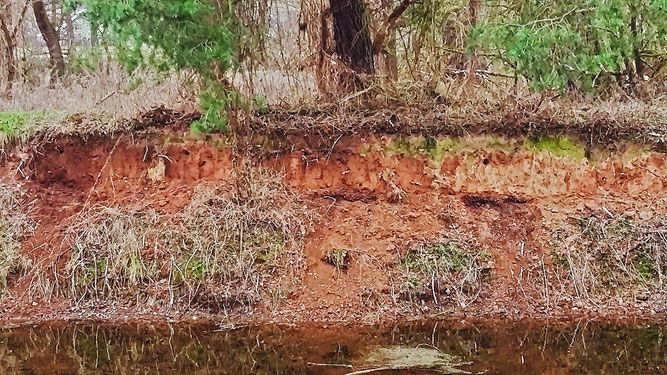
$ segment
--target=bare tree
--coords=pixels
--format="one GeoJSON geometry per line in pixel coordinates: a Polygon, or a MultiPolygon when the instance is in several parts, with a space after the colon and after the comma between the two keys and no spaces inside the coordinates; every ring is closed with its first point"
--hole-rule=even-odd
{"type": "MultiPolygon", "coordinates": [[[[399,20],[408,8],[416,0],[402,0],[388,15],[383,21],[375,35],[373,42],[372,48],[374,56],[381,57],[382,65],[385,74],[390,78],[394,80],[398,79],[398,61],[396,57],[396,44],[395,31],[399,20]]],[[[385,0],[385,6],[389,7],[393,4],[393,0],[385,0]]]]}
{"type": "Polygon", "coordinates": [[[67,38],[67,51],[69,57],[73,51],[72,51],[75,40],[74,31],[74,22],[71,11],[63,12],[63,16],[66,30],[67,38]]]}
{"type": "Polygon", "coordinates": [[[9,93],[17,75],[16,56],[17,38],[22,26],[29,3],[28,0],[22,3],[8,2],[5,0],[0,0],[0,33],[2,33],[2,39],[4,42],[4,56],[6,61],[7,77],[7,90],[9,93]],[[20,7],[13,8],[13,5],[20,5],[20,7]],[[18,14],[15,19],[11,16],[18,14]]]}
{"type": "MultiPolygon", "coordinates": [[[[479,16],[480,4],[480,0],[469,0],[468,8],[469,18],[468,26],[466,30],[466,34],[469,35],[472,29],[477,25],[479,16]]],[[[476,77],[476,71],[479,66],[479,62],[476,55],[471,55],[467,62],[467,70],[470,77],[476,77]]]]}
{"type": "Polygon", "coordinates": [[[16,72],[15,59],[15,44],[13,35],[8,26],[3,13],[0,13],[0,31],[2,32],[5,45],[5,58],[7,61],[7,68],[8,74],[7,79],[10,86],[15,79],[16,72]]]}
{"type": "Polygon", "coordinates": [[[60,44],[59,34],[49,19],[44,2],[40,0],[41,1],[33,1],[32,5],[36,21],[39,29],[46,43],[49,52],[52,70],[53,68],[54,77],[60,77],[64,75],[65,69],[64,60],[60,44]]]}

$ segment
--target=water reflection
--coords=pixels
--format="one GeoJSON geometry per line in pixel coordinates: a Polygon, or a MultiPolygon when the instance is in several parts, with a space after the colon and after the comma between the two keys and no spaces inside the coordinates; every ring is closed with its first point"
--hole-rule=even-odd
{"type": "MultiPolygon", "coordinates": [[[[379,347],[431,347],[470,363],[459,368],[475,373],[504,374],[667,374],[667,327],[659,325],[624,325],[590,322],[568,323],[489,323],[477,324],[428,321],[388,327],[282,327],[278,326],[250,327],[223,332],[212,326],[151,328],[109,327],[82,325],[56,328],[42,326],[0,331],[0,374],[109,374],[148,374],[165,373],[188,374],[343,374],[364,368],[364,357],[379,347]]],[[[396,371],[383,373],[430,373],[426,371],[417,372],[396,371]]]]}

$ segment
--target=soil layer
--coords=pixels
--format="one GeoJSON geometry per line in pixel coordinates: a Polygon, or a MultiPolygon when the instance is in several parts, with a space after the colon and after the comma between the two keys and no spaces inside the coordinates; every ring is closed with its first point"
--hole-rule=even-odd
{"type": "Polygon", "coordinates": [[[555,249],[566,248],[577,234],[567,233],[573,220],[590,217],[607,218],[626,216],[647,220],[662,218],[667,214],[667,154],[637,144],[618,144],[612,149],[573,145],[556,136],[542,140],[477,136],[430,138],[380,134],[365,137],[345,136],[326,142],[308,135],[292,135],[281,138],[256,137],[245,144],[243,153],[223,136],[194,137],[183,131],[167,130],[149,134],[91,138],[63,137],[46,143],[25,145],[7,151],[0,165],[0,175],[5,183],[20,184],[25,200],[33,202],[37,231],[23,242],[23,251],[34,264],[61,263],[71,251],[59,241],[80,212],[94,205],[152,209],[173,216],[189,203],[200,185],[235,185],[241,168],[267,168],[279,174],[285,184],[319,215],[310,224],[291,283],[281,289],[279,300],[239,305],[224,311],[145,304],[135,299],[94,303],[33,294],[30,286],[35,274],[13,275],[0,317],[6,322],[82,319],[120,320],[165,318],[177,320],[223,316],[236,322],[362,321],[371,323],[409,316],[440,315],[523,318],[527,317],[616,316],[664,317],[667,312],[665,286],[649,289],[642,286],[595,294],[584,294],[560,272],[553,270],[555,249]],[[445,240],[472,244],[492,255],[483,286],[476,294],[458,288],[410,294],[405,289],[406,276],[401,274],[401,259],[409,250],[445,240]],[[346,252],[345,267],[335,267],[326,256],[336,249],[346,252]],[[562,228],[566,233],[561,239],[555,235],[562,228]]]}

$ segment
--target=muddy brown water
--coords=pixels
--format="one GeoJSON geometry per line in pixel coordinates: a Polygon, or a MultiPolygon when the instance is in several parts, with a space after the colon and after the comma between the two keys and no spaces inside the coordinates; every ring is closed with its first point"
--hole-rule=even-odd
{"type": "MultiPolygon", "coordinates": [[[[466,364],[457,367],[470,373],[499,374],[667,374],[667,325],[640,323],[561,322],[479,323],[428,321],[386,326],[263,326],[224,330],[212,325],[159,327],[114,327],[79,324],[64,326],[37,326],[0,330],[0,374],[7,374],[253,374],[342,374],[375,367],[364,363],[366,355],[379,347],[433,348],[457,357],[466,364]]],[[[372,372],[372,374],[438,374],[427,370],[395,370],[372,372]]]]}

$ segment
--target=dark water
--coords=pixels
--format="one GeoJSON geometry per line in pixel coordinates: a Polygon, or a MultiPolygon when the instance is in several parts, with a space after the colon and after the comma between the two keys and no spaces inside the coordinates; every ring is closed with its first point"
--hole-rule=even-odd
{"type": "MultiPolygon", "coordinates": [[[[333,327],[260,327],[221,331],[212,326],[144,328],[75,325],[64,327],[33,327],[0,331],[0,374],[228,374],[341,374],[366,368],[362,363],[364,356],[375,348],[396,346],[413,347],[433,347],[472,363],[458,368],[475,373],[498,374],[667,374],[667,325],[597,323],[584,321],[565,324],[556,322],[526,323],[472,323],[430,321],[392,326],[372,327],[337,326],[333,327]],[[312,364],[350,364],[354,368],[321,366],[312,364]]],[[[428,374],[433,372],[384,371],[371,374],[428,374]]]]}

